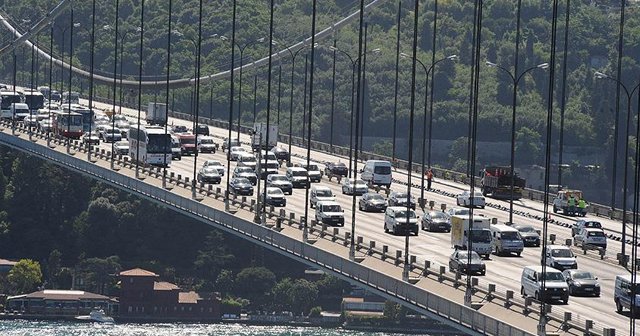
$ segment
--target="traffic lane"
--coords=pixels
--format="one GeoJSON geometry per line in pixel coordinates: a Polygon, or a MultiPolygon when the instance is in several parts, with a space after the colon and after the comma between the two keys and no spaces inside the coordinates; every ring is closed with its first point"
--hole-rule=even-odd
{"type": "MultiPolygon", "coordinates": [[[[411,237],[412,254],[427,255],[437,260],[441,264],[446,265],[451,250],[450,245],[449,235],[435,236],[437,239],[424,239],[425,235],[421,233],[420,237],[411,237]],[[426,249],[424,247],[430,244],[435,247],[426,249]]],[[[397,249],[403,250],[404,246],[404,236],[393,236],[383,233],[382,225],[384,218],[380,213],[379,216],[368,216],[361,219],[359,214],[357,217],[357,227],[356,236],[360,230],[365,237],[374,240],[389,241],[390,251],[397,249]]],[[[507,277],[502,276],[504,272],[502,263],[496,262],[501,271],[492,275],[493,271],[491,265],[488,265],[488,275],[484,279],[498,279],[498,286],[503,285],[507,286],[512,285],[514,277],[519,279],[521,268],[527,265],[539,263],[539,252],[532,255],[527,253],[523,254],[523,258],[508,258],[512,267],[515,263],[516,267],[506,268],[511,269],[513,274],[507,277]]],[[[182,164],[177,165],[178,170],[187,173],[191,170],[192,172],[193,163],[185,160],[186,165],[182,164]]],[[[300,202],[300,207],[304,209],[304,193],[295,192],[296,196],[293,201],[294,204],[300,202]]],[[[345,217],[349,220],[351,217],[350,206],[345,206],[345,217]]],[[[603,291],[602,300],[606,300],[607,293],[612,293],[611,289],[608,290],[603,287],[603,291]]],[[[351,197],[344,197],[338,196],[341,203],[347,200],[350,204],[351,197]]],[[[339,186],[337,182],[333,189],[337,195],[341,195],[339,191],[339,186]]],[[[583,307],[571,307],[579,314],[583,307]]],[[[453,198],[442,196],[442,201],[447,202],[453,198]]],[[[497,210],[493,209],[496,216],[505,215],[497,210]]],[[[581,303],[582,306],[590,307],[590,304],[581,303]]],[[[595,300],[587,300],[588,303],[593,303],[595,300]]],[[[507,288],[515,289],[514,286],[506,287],[507,288]]],[[[433,238],[433,236],[429,235],[425,237],[433,238]]],[[[600,302],[595,305],[602,305],[600,302]]],[[[595,265],[595,270],[599,265],[595,265]]]]}

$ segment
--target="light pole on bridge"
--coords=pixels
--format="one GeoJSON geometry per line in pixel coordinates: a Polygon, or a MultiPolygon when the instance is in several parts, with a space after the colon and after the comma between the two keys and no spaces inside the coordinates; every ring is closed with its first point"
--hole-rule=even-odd
{"type": "Polygon", "coordinates": [[[517,77],[505,68],[492,62],[486,61],[486,66],[497,68],[509,75],[513,82],[512,105],[512,115],[511,136],[510,159],[510,168],[511,182],[510,189],[509,212],[509,223],[513,223],[513,204],[514,200],[515,178],[514,163],[515,165],[515,142],[516,120],[517,96],[517,87],[520,80],[529,72],[538,69],[547,69],[549,65],[548,63],[542,63],[527,69],[520,74],[517,77]]]}
{"type": "MultiPolygon", "coordinates": [[[[431,127],[432,123],[433,95],[433,85],[434,80],[431,81],[431,91],[429,88],[429,77],[432,71],[438,63],[448,60],[453,61],[458,59],[458,55],[451,55],[436,61],[427,68],[425,64],[417,58],[416,60],[422,67],[425,72],[425,90],[424,109],[423,122],[422,145],[422,152],[421,159],[422,163],[421,172],[421,199],[424,200],[425,182],[425,146],[427,127],[427,116],[428,96],[431,102],[429,112],[428,152],[427,168],[431,169],[431,148],[432,136],[431,127]],[[430,96],[427,92],[430,91],[430,96]]],[[[411,56],[405,53],[401,53],[400,56],[404,58],[411,58],[411,56]]]]}
{"type": "MultiPolygon", "coordinates": [[[[233,48],[237,47],[239,49],[240,53],[239,81],[238,107],[237,130],[237,140],[240,141],[241,116],[242,112],[242,85],[243,63],[244,59],[243,58],[244,52],[246,48],[250,46],[255,44],[264,42],[265,38],[263,37],[256,40],[247,43],[243,45],[241,45],[235,42],[235,38],[232,40],[233,48]]],[[[219,38],[225,41],[228,39],[226,36],[219,36],[219,38]]],[[[230,98],[233,99],[233,97],[230,98]]],[[[228,126],[231,127],[231,125],[228,126]]]]}
{"type": "Polygon", "coordinates": [[[621,249],[622,255],[626,255],[626,226],[627,196],[628,187],[627,186],[627,181],[629,157],[628,153],[629,149],[629,142],[630,122],[632,117],[631,106],[631,99],[640,86],[640,83],[636,84],[630,91],[627,86],[618,79],[601,72],[595,72],[594,75],[596,79],[608,79],[618,84],[622,88],[627,97],[627,117],[625,139],[624,169],[623,176],[623,183],[622,228],[622,238],[621,242],[622,246],[621,249]]]}

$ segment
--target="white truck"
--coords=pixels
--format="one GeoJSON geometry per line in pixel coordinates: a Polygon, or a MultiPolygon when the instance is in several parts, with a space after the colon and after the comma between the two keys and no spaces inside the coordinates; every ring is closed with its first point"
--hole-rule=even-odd
{"type": "Polygon", "coordinates": [[[29,116],[31,112],[28,105],[25,103],[13,103],[10,108],[11,114],[16,120],[24,120],[25,117],[29,116]]]}
{"type": "Polygon", "coordinates": [[[254,125],[251,142],[253,151],[256,151],[261,149],[268,150],[272,148],[277,145],[278,133],[278,125],[270,125],[267,130],[267,123],[255,123],[254,125]]]}
{"type": "Polygon", "coordinates": [[[146,120],[147,124],[152,125],[157,125],[164,126],[165,122],[165,119],[167,115],[167,108],[166,104],[154,102],[149,102],[147,111],[146,116],[146,120]]]}
{"type": "Polygon", "coordinates": [[[451,244],[456,249],[462,249],[466,250],[471,244],[471,249],[487,259],[492,251],[492,237],[490,229],[490,220],[488,217],[480,216],[474,216],[473,218],[472,225],[470,225],[469,216],[463,216],[453,215],[451,218],[451,244]]]}

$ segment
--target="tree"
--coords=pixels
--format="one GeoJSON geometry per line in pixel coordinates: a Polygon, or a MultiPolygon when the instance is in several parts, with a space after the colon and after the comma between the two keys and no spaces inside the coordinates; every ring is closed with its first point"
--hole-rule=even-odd
{"type": "Polygon", "coordinates": [[[516,132],[516,144],[515,148],[517,160],[518,163],[525,164],[533,164],[539,161],[541,153],[541,149],[542,145],[540,141],[540,134],[532,129],[527,127],[523,127],[516,132]]]}
{"type": "Polygon", "coordinates": [[[34,290],[36,285],[40,284],[42,281],[42,274],[39,262],[28,259],[21,259],[10,271],[8,275],[8,281],[15,290],[16,293],[25,293],[34,290]]]}
{"type": "Polygon", "coordinates": [[[212,283],[216,280],[221,268],[233,262],[234,258],[233,254],[229,254],[225,245],[223,235],[218,231],[212,231],[207,235],[204,248],[198,251],[198,255],[194,263],[195,268],[201,277],[208,280],[212,283]]]}
{"type": "Polygon", "coordinates": [[[61,259],[62,255],[61,252],[55,249],[50,253],[46,267],[47,273],[47,280],[49,283],[51,288],[57,288],[58,281],[57,283],[57,277],[60,272],[61,268],[61,259]]]}
{"type": "Polygon", "coordinates": [[[266,293],[272,289],[275,283],[275,274],[265,267],[248,267],[239,272],[236,277],[236,292],[241,293],[257,304],[260,304],[266,293]]]}
{"type": "Polygon", "coordinates": [[[318,288],[314,283],[304,279],[297,279],[293,284],[290,291],[290,297],[292,304],[292,310],[297,313],[306,314],[318,298],[318,288]]]}
{"type": "Polygon", "coordinates": [[[216,280],[215,284],[216,290],[223,294],[223,295],[229,293],[233,290],[235,284],[233,272],[229,270],[222,270],[219,274],[216,280]]]}
{"type": "Polygon", "coordinates": [[[293,284],[292,280],[289,278],[284,278],[279,281],[272,289],[272,304],[274,309],[281,311],[287,310],[291,310],[291,299],[290,295],[293,284]]]}
{"type": "Polygon", "coordinates": [[[122,267],[121,268],[119,257],[115,256],[112,256],[104,259],[98,258],[91,258],[81,261],[76,268],[76,276],[83,279],[85,283],[85,287],[97,293],[103,294],[110,291],[115,285],[117,279],[113,276],[119,273],[122,267]]]}

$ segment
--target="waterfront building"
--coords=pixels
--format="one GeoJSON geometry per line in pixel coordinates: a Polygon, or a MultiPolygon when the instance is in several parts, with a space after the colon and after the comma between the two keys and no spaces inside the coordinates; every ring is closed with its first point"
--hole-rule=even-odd
{"type": "Polygon", "coordinates": [[[46,289],[36,292],[8,297],[5,312],[11,312],[18,313],[27,317],[56,318],[63,318],[89,314],[90,311],[97,308],[102,309],[109,314],[117,310],[117,301],[106,296],[88,292],[75,290],[68,290],[46,289]]]}
{"type": "Polygon", "coordinates": [[[221,317],[220,308],[220,299],[216,293],[207,294],[190,291],[183,291],[177,285],[159,280],[159,275],[143,269],[137,268],[119,273],[121,283],[119,320],[136,321],[154,321],[211,322],[219,321],[221,317]]]}

